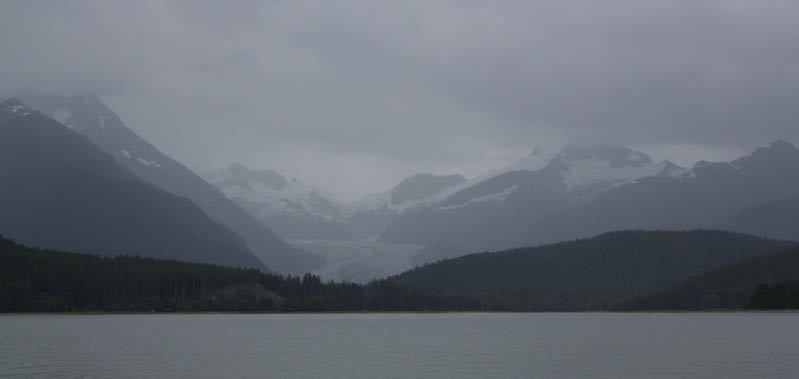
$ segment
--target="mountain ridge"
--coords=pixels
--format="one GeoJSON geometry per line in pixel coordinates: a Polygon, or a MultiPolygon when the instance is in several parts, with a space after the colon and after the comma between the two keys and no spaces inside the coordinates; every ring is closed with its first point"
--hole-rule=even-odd
{"type": "Polygon", "coordinates": [[[13,99],[0,104],[0,176],[6,178],[0,189],[0,208],[5,213],[0,220],[0,232],[19,241],[36,247],[53,248],[113,255],[122,254],[167,258],[258,268],[267,271],[263,263],[249,252],[243,240],[233,232],[213,221],[191,202],[163,191],[137,177],[117,164],[111,156],[103,152],[87,139],[39,112],[25,107],[19,100],[13,99]]]}
{"type": "Polygon", "coordinates": [[[291,246],[261,225],[236,204],[192,171],[164,154],[125,125],[120,118],[97,97],[92,95],[79,95],[63,96],[36,94],[28,94],[19,97],[29,106],[55,118],[68,128],[81,134],[102,150],[111,155],[120,165],[145,181],[170,193],[189,199],[213,219],[231,229],[245,239],[250,250],[271,268],[283,273],[300,273],[309,271],[321,265],[321,259],[291,246]]]}
{"type": "MultiPolygon", "coordinates": [[[[411,243],[439,247],[443,250],[466,253],[484,250],[495,250],[516,247],[530,221],[556,211],[589,202],[606,191],[646,177],[682,175],[685,170],[668,161],[654,163],[647,155],[622,146],[604,145],[579,145],[571,144],[555,152],[537,149],[528,156],[501,169],[490,172],[440,193],[421,205],[409,209],[394,220],[380,237],[382,242],[411,243]]],[[[441,257],[442,253],[430,255],[441,257]]]]}
{"type": "Polygon", "coordinates": [[[729,162],[699,162],[687,172],[676,176],[647,177],[607,191],[589,203],[552,213],[528,223],[527,231],[517,244],[524,245],[533,245],[571,239],[588,237],[609,231],[633,228],[678,230],[702,227],[722,227],[737,212],[750,206],[799,195],[799,150],[789,143],[783,141],[756,150],[750,154],[729,162]]]}

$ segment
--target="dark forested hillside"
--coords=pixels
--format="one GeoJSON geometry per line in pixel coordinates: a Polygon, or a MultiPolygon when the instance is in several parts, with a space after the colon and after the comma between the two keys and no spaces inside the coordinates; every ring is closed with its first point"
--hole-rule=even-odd
{"type": "Polygon", "coordinates": [[[353,311],[368,310],[383,311],[398,310],[477,309],[476,301],[466,298],[424,296],[418,291],[405,289],[386,280],[367,285],[322,283],[318,277],[307,274],[303,277],[270,275],[253,269],[240,269],[221,266],[126,256],[102,257],[83,254],[30,249],[0,237],[0,312],[117,311],[147,312],[152,311],[353,311]]]}
{"type": "Polygon", "coordinates": [[[774,309],[799,309],[799,280],[791,280],[789,281],[783,281],[772,284],[763,283],[755,287],[749,299],[747,307],[751,309],[759,309],[763,310],[774,309]]]}
{"type": "Polygon", "coordinates": [[[621,304],[618,309],[631,310],[683,309],[724,308],[772,308],[799,307],[799,303],[787,301],[786,297],[796,286],[789,283],[777,283],[788,281],[799,281],[799,248],[795,247],[729,264],[714,270],[694,276],[668,289],[657,291],[621,304]],[[757,296],[752,296],[755,291],[757,296]]]}
{"type": "Polygon", "coordinates": [[[616,232],[586,240],[498,253],[475,254],[422,267],[392,278],[361,285],[346,283],[322,283],[318,277],[306,274],[302,277],[266,274],[257,270],[127,256],[107,257],[33,249],[0,238],[0,312],[59,311],[455,311],[461,310],[522,311],[624,309],[694,309],[709,305],[738,307],[750,303],[759,308],[791,307],[796,285],[776,281],[796,280],[799,272],[799,248],[746,260],[742,259],[787,246],[792,243],[761,239],[738,234],[710,231],[686,232],[616,232]],[[666,288],[697,273],[735,261],[741,262],[706,274],[664,294],[625,303],[625,307],[617,308],[619,303],[652,290],[666,288]],[[750,297],[753,288],[760,283],[770,285],[758,287],[757,296],[750,297]]]}
{"type": "Polygon", "coordinates": [[[587,239],[493,253],[479,253],[439,262],[411,270],[391,279],[396,283],[441,294],[475,296],[485,302],[500,302],[512,309],[594,309],[603,308],[628,297],[671,286],[693,275],[734,262],[790,246],[791,242],[770,240],[741,234],[717,231],[696,230],[692,231],[636,231],[614,232],[587,239]]]}

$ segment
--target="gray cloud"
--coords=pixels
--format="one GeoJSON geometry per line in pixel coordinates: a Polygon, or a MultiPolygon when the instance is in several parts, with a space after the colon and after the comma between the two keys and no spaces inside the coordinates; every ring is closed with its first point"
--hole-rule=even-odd
{"type": "Polygon", "coordinates": [[[70,93],[89,92],[101,94],[129,125],[166,152],[191,165],[220,165],[236,159],[257,167],[276,168],[348,193],[383,189],[413,171],[478,173],[542,144],[556,144],[574,140],[652,146],[659,156],[693,151],[698,158],[727,157],[719,151],[741,151],[780,137],[799,142],[799,70],[799,5],[794,1],[634,1],[416,1],[394,2],[354,1],[243,1],[230,4],[212,1],[72,2],[6,1],[0,14],[0,97],[30,91],[70,93]]]}

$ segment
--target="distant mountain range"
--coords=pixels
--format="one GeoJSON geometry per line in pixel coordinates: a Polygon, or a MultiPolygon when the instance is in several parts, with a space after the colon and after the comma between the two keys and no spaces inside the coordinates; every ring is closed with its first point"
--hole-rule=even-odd
{"type": "Polygon", "coordinates": [[[465,181],[461,175],[439,176],[428,174],[417,174],[404,180],[395,187],[384,193],[367,196],[361,200],[350,203],[342,202],[323,190],[295,179],[288,180],[281,174],[272,170],[254,170],[237,162],[227,168],[205,174],[204,178],[246,210],[263,224],[285,238],[298,239],[321,239],[340,240],[376,238],[401,211],[438,193],[442,190],[465,181]]]}
{"type": "Polygon", "coordinates": [[[534,149],[531,154],[505,167],[468,179],[460,175],[439,176],[425,173],[411,176],[389,190],[352,202],[340,201],[326,191],[272,170],[256,170],[237,163],[202,177],[162,153],[133,132],[96,96],[73,96],[29,95],[21,98],[25,106],[36,109],[85,138],[136,177],[168,193],[186,198],[212,219],[244,239],[246,248],[272,269],[282,273],[309,272],[332,262],[290,246],[282,238],[293,240],[374,240],[385,243],[425,246],[407,265],[418,265],[474,252],[499,250],[585,238],[616,230],[641,229],[683,230],[697,228],[715,228],[783,239],[799,240],[799,226],[792,221],[799,210],[799,149],[787,141],[777,141],[731,162],[700,162],[688,170],[667,161],[655,162],[646,154],[617,145],[568,145],[559,150],[534,149]]]}
{"type": "Polygon", "coordinates": [[[248,249],[245,241],[229,229],[217,224],[192,202],[164,191],[144,181],[121,166],[109,155],[101,151],[86,138],[39,112],[29,108],[15,98],[0,104],[0,186],[0,233],[33,247],[114,255],[143,256],[267,269],[248,249]]]}
{"type": "Polygon", "coordinates": [[[387,192],[368,196],[356,202],[343,203],[320,189],[287,180],[281,175],[270,171],[256,171],[235,165],[209,178],[224,192],[274,230],[285,230],[281,225],[301,225],[297,217],[312,221],[283,234],[289,238],[376,239],[384,243],[397,243],[427,246],[412,261],[416,265],[472,252],[507,249],[589,237],[613,230],[638,229],[684,230],[694,228],[716,228],[778,238],[799,240],[799,228],[791,220],[799,205],[799,150],[787,141],[778,141],[737,160],[717,163],[700,162],[688,170],[667,161],[655,162],[645,154],[624,147],[603,145],[569,145],[555,152],[537,148],[530,155],[507,166],[467,180],[461,176],[414,175],[387,192]],[[280,190],[267,184],[276,177],[280,190]],[[259,183],[258,174],[266,181],[259,183]]]}
{"type": "MultiPolygon", "coordinates": [[[[347,205],[321,190],[267,170],[253,170],[237,164],[209,176],[210,184],[139,138],[95,97],[40,97],[39,111],[14,98],[0,104],[0,234],[31,247],[107,255],[141,256],[269,270],[274,262],[281,272],[296,273],[322,266],[322,258],[291,247],[267,228],[273,223],[283,233],[305,238],[364,238],[379,229],[381,241],[415,243],[429,246],[414,259],[420,267],[371,285],[351,289],[371,294],[391,290],[382,296],[399,302],[385,309],[579,310],[596,309],[690,309],[755,306],[774,307],[792,306],[799,283],[795,268],[799,263],[795,248],[799,235],[795,220],[799,204],[799,148],[780,140],[731,162],[701,162],[687,170],[668,162],[656,163],[642,153],[615,146],[568,146],[554,153],[538,150],[509,166],[469,180],[459,176],[413,175],[389,191],[347,205]],[[716,227],[776,238],[770,239],[726,231],[679,230],[716,227]],[[506,245],[526,247],[454,257],[479,249],[497,250],[506,245]]],[[[406,261],[379,259],[367,248],[360,252],[365,264],[386,261],[406,268],[406,261]]],[[[9,278],[20,291],[2,295],[25,299],[26,284],[9,278]]],[[[35,276],[40,269],[17,259],[9,258],[35,276]]],[[[320,287],[320,279],[308,276],[299,283],[320,287]]],[[[357,260],[343,244],[338,254],[357,260]]],[[[153,262],[135,260],[142,271],[153,262]]],[[[48,257],[48,265],[56,263],[60,253],[48,257]]],[[[327,300],[345,301],[329,291],[327,300]]],[[[203,266],[190,266],[201,273],[203,266]]]]}
{"type": "Polygon", "coordinates": [[[519,237],[531,221],[553,212],[587,203],[606,191],[644,177],[680,175],[684,170],[668,162],[655,163],[645,155],[623,147],[607,146],[578,146],[570,145],[555,154],[537,150],[527,158],[508,167],[444,191],[420,205],[407,210],[389,225],[379,238],[385,242],[410,243],[432,246],[454,245],[472,251],[517,247],[519,237]]]}
{"type": "Polygon", "coordinates": [[[799,149],[785,141],[777,141],[748,155],[730,162],[709,163],[700,161],[690,170],[679,175],[670,175],[645,178],[607,191],[593,201],[536,219],[530,219],[526,226],[526,234],[517,243],[523,246],[587,237],[614,230],[635,229],[688,229],[700,227],[713,227],[785,238],[799,238],[799,224],[791,221],[789,206],[796,206],[795,198],[799,195],[799,149]],[[775,226],[772,231],[766,225],[775,226]],[[758,220],[768,224],[758,224],[758,220]]]}
{"type": "Polygon", "coordinates": [[[294,180],[290,181],[275,171],[250,169],[238,164],[203,176],[265,224],[287,238],[334,238],[379,239],[384,242],[429,245],[458,243],[475,249],[514,245],[508,229],[519,228],[517,236],[526,220],[552,211],[584,203],[609,189],[646,176],[679,175],[686,171],[668,162],[654,164],[648,156],[622,147],[606,146],[568,146],[556,154],[538,148],[527,157],[502,168],[468,180],[460,175],[437,176],[427,173],[413,175],[386,192],[367,196],[355,202],[345,203],[322,190],[294,180]]]}
{"type": "Polygon", "coordinates": [[[467,253],[543,244],[589,237],[615,230],[640,229],[684,230],[695,228],[714,228],[782,239],[799,240],[799,224],[792,222],[799,210],[799,149],[787,141],[777,141],[731,162],[700,162],[688,170],[667,161],[655,163],[645,154],[621,147],[609,146],[567,146],[554,154],[539,150],[512,165],[451,187],[405,210],[392,220],[380,236],[380,241],[418,244],[429,246],[418,254],[413,263],[418,265],[467,253]]]}
{"type": "Polygon", "coordinates": [[[71,130],[85,137],[101,150],[111,156],[120,165],[144,181],[172,194],[188,199],[214,220],[235,232],[245,240],[248,248],[269,267],[281,273],[300,273],[309,271],[322,264],[322,259],[292,247],[259,223],[240,207],[189,169],[162,153],[131,130],[96,96],[80,96],[26,95],[19,97],[26,105],[51,117],[71,130]]]}

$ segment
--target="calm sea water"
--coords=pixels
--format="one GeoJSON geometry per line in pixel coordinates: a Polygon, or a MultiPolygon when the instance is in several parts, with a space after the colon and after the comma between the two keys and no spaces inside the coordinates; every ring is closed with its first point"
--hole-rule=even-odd
{"type": "Polygon", "coordinates": [[[742,378],[799,378],[799,313],[618,314],[604,313],[483,314],[447,314],[178,315],[0,316],[0,378],[742,378]]]}

